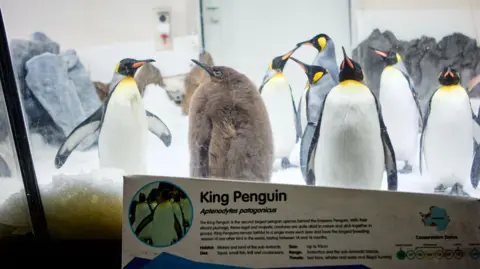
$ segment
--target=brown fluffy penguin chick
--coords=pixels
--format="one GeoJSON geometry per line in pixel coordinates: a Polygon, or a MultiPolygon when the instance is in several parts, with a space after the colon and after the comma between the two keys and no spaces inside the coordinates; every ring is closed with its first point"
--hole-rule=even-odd
{"type": "MultiPolygon", "coordinates": [[[[209,74],[200,67],[195,65],[185,79],[185,84],[184,82],[185,87],[184,96],[181,105],[182,110],[185,115],[188,115],[190,103],[190,100],[193,94],[200,84],[208,82],[210,78],[209,74]]],[[[200,62],[208,66],[212,66],[214,65],[212,56],[207,52],[205,51],[201,53],[200,52],[199,61],[200,62]]]]}
{"type": "Polygon", "coordinates": [[[146,63],[139,69],[135,75],[135,79],[137,83],[141,95],[144,96],[145,89],[147,85],[151,84],[155,84],[161,86],[161,87],[165,87],[165,85],[160,70],[152,64],[150,63],[146,63]]]}
{"type": "Polygon", "coordinates": [[[210,81],[202,84],[196,90],[192,97],[190,106],[189,125],[190,175],[194,177],[231,179],[269,182],[272,172],[273,158],[273,143],[272,132],[266,108],[256,86],[244,75],[231,68],[218,66],[210,67],[192,59],[210,75],[210,81]]]}

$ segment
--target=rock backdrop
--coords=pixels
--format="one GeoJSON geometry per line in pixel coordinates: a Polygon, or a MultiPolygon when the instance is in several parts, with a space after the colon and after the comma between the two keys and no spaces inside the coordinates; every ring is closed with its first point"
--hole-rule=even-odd
{"type": "MultiPolygon", "coordinates": [[[[23,98],[23,105],[29,131],[41,134],[45,141],[50,144],[59,145],[77,125],[97,109],[101,104],[93,84],[74,50],[67,50],[61,53],[59,44],[53,41],[43,33],[37,32],[32,34],[31,40],[13,39],[10,43],[10,49],[18,86],[23,98]]],[[[79,149],[84,149],[92,145],[95,139],[91,138],[80,145],[79,149]]]]}
{"type": "Polygon", "coordinates": [[[472,39],[460,33],[454,33],[443,38],[437,42],[434,38],[424,36],[410,41],[398,40],[393,33],[389,31],[381,32],[376,28],[370,36],[356,47],[353,52],[353,59],[359,62],[363,67],[366,77],[366,82],[372,91],[378,96],[380,80],[380,76],[384,66],[382,59],[373,52],[368,46],[372,46],[382,50],[394,49],[402,56],[408,70],[415,83],[423,111],[432,93],[438,86],[438,75],[444,66],[451,66],[460,72],[462,85],[466,87],[469,81],[474,77],[480,73],[480,50],[475,39],[472,39]]]}

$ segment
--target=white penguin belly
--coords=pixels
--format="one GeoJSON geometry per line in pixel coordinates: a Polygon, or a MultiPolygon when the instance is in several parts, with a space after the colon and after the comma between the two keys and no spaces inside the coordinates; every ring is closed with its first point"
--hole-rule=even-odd
{"type": "Polygon", "coordinates": [[[262,91],[262,97],[266,106],[273,134],[275,157],[278,158],[287,157],[291,154],[296,142],[296,128],[295,124],[296,120],[289,85],[284,76],[277,75],[271,79],[264,87],[262,91]]]}
{"type": "MultiPolygon", "coordinates": [[[[121,169],[127,174],[141,174],[146,173],[146,153],[148,133],[148,125],[145,110],[139,94],[133,102],[127,99],[119,98],[109,101],[100,133],[98,146],[100,163],[100,167],[112,167],[121,169]]],[[[113,94],[112,98],[116,97],[113,94]]]]}
{"type": "Polygon", "coordinates": [[[446,90],[437,90],[431,101],[431,108],[423,140],[424,153],[426,166],[431,177],[437,184],[442,184],[448,187],[456,183],[462,183],[467,179],[469,175],[473,157],[473,137],[471,109],[468,97],[464,89],[459,86],[454,89],[446,90]]]}
{"type": "Polygon", "coordinates": [[[379,120],[374,98],[368,88],[360,84],[354,85],[337,85],[329,94],[326,101],[322,119],[319,139],[314,163],[314,167],[317,186],[339,187],[361,189],[381,189],[384,167],[384,157],[383,146],[380,134],[379,120]]]}
{"type": "Polygon", "coordinates": [[[407,81],[403,74],[398,70],[392,67],[387,67],[382,73],[381,77],[379,99],[382,109],[382,115],[390,137],[395,153],[396,159],[399,160],[412,162],[416,156],[418,145],[419,125],[418,127],[419,115],[418,110],[407,81]]]}

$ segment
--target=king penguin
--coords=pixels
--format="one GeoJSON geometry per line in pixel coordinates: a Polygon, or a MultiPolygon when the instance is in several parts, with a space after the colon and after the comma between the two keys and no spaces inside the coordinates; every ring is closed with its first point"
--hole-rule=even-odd
{"type": "Polygon", "coordinates": [[[382,109],[383,117],[391,138],[397,160],[404,160],[404,167],[398,173],[410,173],[412,170],[412,164],[416,159],[418,151],[418,136],[420,129],[419,122],[422,118],[422,114],[420,106],[414,86],[414,83],[407,70],[399,54],[391,50],[385,52],[371,47],[371,48],[377,55],[381,56],[386,65],[381,75],[380,84],[379,99],[382,109]]]}
{"type": "Polygon", "coordinates": [[[282,168],[285,169],[291,167],[289,157],[293,149],[301,136],[301,129],[300,122],[298,122],[296,108],[291,87],[283,73],[283,70],[287,61],[296,49],[296,48],[283,55],[274,58],[270,63],[260,88],[261,95],[267,109],[273,135],[275,159],[281,159],[282,168]]]}
{"type": "Polygon", "coordinates": [[[327,69],[330,74],[336,83],[338,83],[339,70],[336,58],[335,46],[333,41],[327,34],[321,33],[308,40],[297,43],[297,47],[305,45],[313,46],[318,52],[312,64],[313,65],[322,66],[327,69]]]}
{"type": "Polygon", "coordinates": [[[320,186],[337,187],[361,189],[381,189],[384,170],[387,170],[388,190],[397,190],[397,175],[395,155],[388,133],[383,120],[379,103],[370,89],[363,84],[364,76],[361,66],[347,56],[344,48],[342,47],[344,58],[340,67],[339,84],[332,89],[325,98],[308,154],[307,165],[307,182],[320,186]]]}
{"type": "MultiPolygon", "coordinates": [[[[445,67],[440,74],[438,80],[441,86],[435,91],[431,97],[425,114],[424,121],[420,143],[420,172],[422,172],[422,152],[424,155],[425,163],[429,174],[437,185],[434,191],[440,193],[448,193],[453,195],[469,196],[463,189],[463,183],[468,177],[471,172],[471,168],[478,164],[472,163],[472,155],[474,152],[474,143],[473,125],[476,124],[474,115],[467,92],[460,84],[460,75],[456,70],[449,67],[445,67]],[[451,188],[450,192],[447,188],[451,188]]],[[[475,188],[478,181],[474,175],[471,183],[475,188]]]]}
{"type": "Polygon", "coordinates": [[[307,163],[308,153],[319,118],[324,100],[330,90],[336,86],[337,84],[325,68],[320,66],[308,65],[292,57],[291,59],[299,64],[307,76],[307,83],[298,112],[301,116],[303,135],[300,144],[300,166],[304,179],[307,180],[307,163]]]}
{"type": "Polygon", "coordinates": [[[192,96],[189,111],[189,128],[188,132],[190,156],[190,177],[231,179],[269,182],[274,161],[272,132],[266,108],[258,90],[253,83],[245,76],[232,68],[224,66],[211,66],[192,60],[209,74],[210,78],[208,82],[202,84],[197,88],[192,96]]]}
{"type": "Polygon", "coordinates": [[[171,143],[171,133],[167,126],[155,115],[145,110],[139,89],[133,77],[137,69],[147,62],[151,62],[155,60],[138,60],[127,58],[120,61],[115,68],[115,73],[124,77],[116,84],[103,103],[95,112],[76,127],[74,129],[60,147],[55,158],[55,165],[58,169],[64,164],[71,153],[79,144],[85,138],[99,130],[98,148],[100,167],[112,167],[123,170],[127,174],[133,174],[146,173],[146,164],[148,129],[154,134],[168,147],[171,143]]]}

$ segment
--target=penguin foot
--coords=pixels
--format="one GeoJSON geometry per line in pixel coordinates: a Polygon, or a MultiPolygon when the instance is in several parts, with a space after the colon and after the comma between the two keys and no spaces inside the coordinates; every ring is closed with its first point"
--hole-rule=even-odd
{"type": "Polygon", "coordinates": [[[443,184],[438,185],[434,190],[434,193],[445,193],[446,189],[447,191],[447,186],[446,188],[443,184]]]}
{"type": "Polygon", "coordinates": [[[405,162],[404,166],[400,171],[399,169],[398,173],[403,174],[408,174],[412,172],[413,170],[412,164],[411,166],[408,162],[405,162]]]}
{"type": "Polygon", "coordinates": [[[283,157],[281,161],[281,168],[284,170],[290,168],[297,168],[298,166],[291,164],[288,158],[287,157],[283,157]]]}
{"type": "Polygon", "coordinates": [[[449,194],[453,196],[461,196],[470,197],[470,195],[463,190],[463,185],[459,183],[455,183],[452,187],[449,194]]]}

